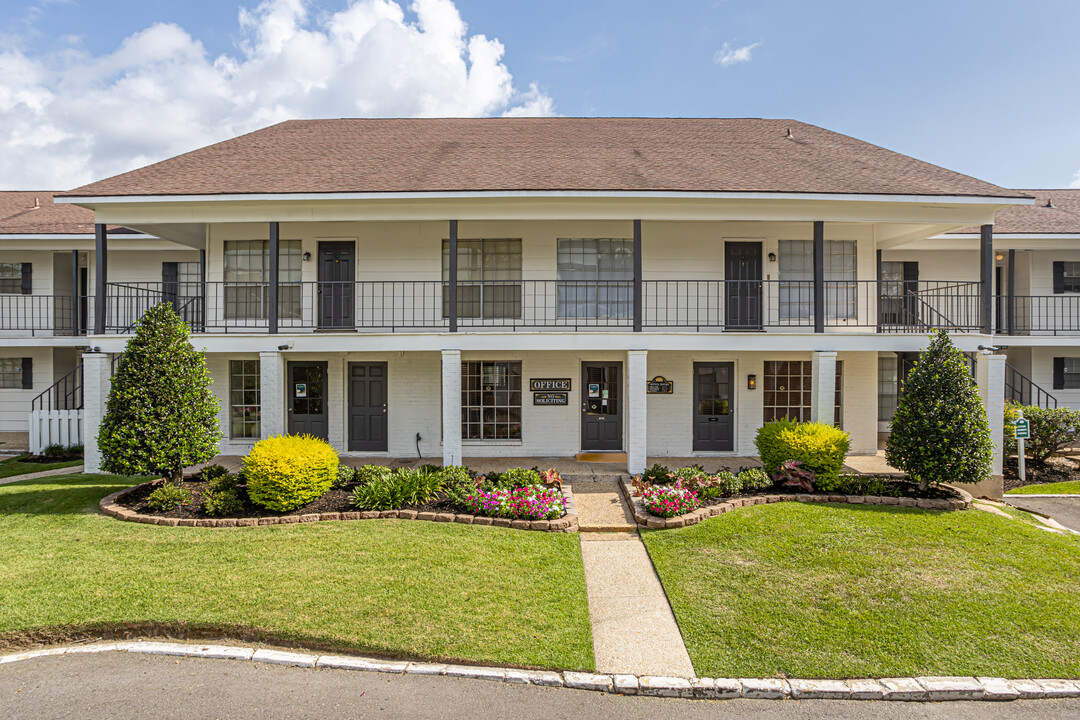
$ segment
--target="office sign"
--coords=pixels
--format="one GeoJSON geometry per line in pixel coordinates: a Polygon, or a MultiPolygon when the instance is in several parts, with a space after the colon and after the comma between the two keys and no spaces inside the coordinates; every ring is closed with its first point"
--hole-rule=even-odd
{"type": "Polygon", "coordinates": [[[668,380],[662,376],[657,376],[647,383],[647,394],[672,394],[673,390],[673,382],[668,380]]]}
{"type": "Polygon", "coordinates": [[[530,380],[530,390],[534,392],[549,391],[567,391],[571,390],[571,379],[567,378],[534,378],[530,380]]]}

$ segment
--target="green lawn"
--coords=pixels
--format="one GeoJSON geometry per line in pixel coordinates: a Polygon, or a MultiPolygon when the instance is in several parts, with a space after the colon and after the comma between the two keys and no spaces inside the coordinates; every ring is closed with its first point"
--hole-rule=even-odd
{"type": "Polygon", "coordinates": [[[58,468],[77,466],[83,464],[83,460],[78,460],[50,463],[34,463],[22,462],[28,455],[21,455],[0,462],[0,479],[25,474],[58,468]]]}
{"type": "Polygon", "coordinates": [[[116,521],[97,512],[98,499],[135,481],[113,476],[62,475],[0,486],[0,645],[17,641],[20,633],[41,629],[147,623],[169,623],[219,627],[245,635],[262,630],[267,640],[295,640],[319,646],[407,656],[569,669],[594,669],[592,645],[580,548],[576,535],[397,520],[336,522],[234,529],[170,528],[116,521]]]}
{"type": "Polygon", "coordinates": [[[883,506],[848,506],[786,503],[747,508],[680,530],[646,533],[644,538],[674,610],[696,671],[702,676],[755,676],[826,677],[936,675],[984,675],[1014,677],[1080,677],[1080,538],[1049,533],[1027,524],[976,511],[934,512],[883,506]]]}
{"type": "Polygon", "coordinates": [[[1005,494],[1080,494],[1080,481],[1065,481],[1056,483],[1034,484],[1016,488],[1010,490],[1005,494]]]}

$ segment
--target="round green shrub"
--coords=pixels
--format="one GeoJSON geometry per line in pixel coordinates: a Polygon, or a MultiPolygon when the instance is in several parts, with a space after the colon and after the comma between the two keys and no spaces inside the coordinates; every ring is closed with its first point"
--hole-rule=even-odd
{"type": "Polygon", "coordinates": [[[204,494],[203,512],[210,516],[219,517],[231,515],[241,512],[245,506],[239,490],[234,487],[209,491],[204,494]]]}
{"type": "Polygon", "coordinates": [[[365,465],[356,468],[354,475],[354,482],[362,486],[369,484],[374,481],[383,481],[389,478],[393,471],[389,467],[378,465],[365,465]]]}
{"type": "Polygon", "coordinates": [[[774,485],[771,478],[765,471],[760,468],[745,468],[738,475],[744,490],[762,490],[770,488],[774,485]]]}
{"type": "Polygon", "coordinates": [[[147,504],[149,508],[157,512],[170,511],[184,504],[189,504],[192,500],[191,492],[186,488],[170,483],[156,489],[150,493],[147,499],[147,504]]]}
{"type": "Polygon", "coordinates": [[[252,502],[273,511],[286,512],[300,507],[320,497],[330,489],[337,476],[339,461],[337,454],[326,440],[306,435],[294,436],[275,436],[257,442],[243,461],[243,473],[247,483],[248,494],[252,502]]]}
{"type": "Polygon", "coordinates": [[[850,436],[845,432],[832,426],[819,423],[799,423],[785,419],[767,423],[759,429],[755,442],[758,452],[767,472],[775,474],[783,462],[794,460],[800,462],[803,469],[814,472],[814,488],[825,493],[836,489],[845,458],[850,448],[850,436]]]}

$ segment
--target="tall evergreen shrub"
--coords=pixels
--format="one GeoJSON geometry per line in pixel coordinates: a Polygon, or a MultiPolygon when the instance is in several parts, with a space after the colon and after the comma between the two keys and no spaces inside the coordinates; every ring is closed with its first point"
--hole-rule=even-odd
{"type": "Polygon", "coordinates": [[[103,470],[128,475],[161,475],[180,483],[184,467],[209,460],[217,454],[221,433],[217,415],[220,405],[210,390],[212,380],[207,371],[203,353],[196,351],[189,341],[190,330],[167,302],[152,307],[141,318],[118,363],[107,402],[107,409],[98,434],[98,445],[103,457],[103,470]]]}
{"type": "Polygon", "coordinates": [[[987,415],[964,355],[953,345],[944,329],[932,334],[930,343],[907,376],[892,424],[892,430],[887,443],[886,458],[890,464],[905,472],[925,489],[930,482],[975,483],[988,477],[992,468],[993,449],[987,415]]]}

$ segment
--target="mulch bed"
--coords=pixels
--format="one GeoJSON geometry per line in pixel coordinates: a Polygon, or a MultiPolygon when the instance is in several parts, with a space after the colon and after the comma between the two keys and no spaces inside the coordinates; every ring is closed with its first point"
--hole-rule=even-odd
{"type": "MultiPolygon", "coordinates": [[[[815,491],[809,492],[803,489],[779,486],[777,487],[749,492],[744,492],[731,496],[723,496],[705,500],[701,504],[705,506],[718,505],[731,500],[766,495],[807,495],[818,496],[847,495],[844,491],[824,492],[815,491]]],[[[896,497],[908,497],[918,499],[951,499],[955,497],[953,493],[943,488],[931,485],[926,491],[921,491],[918,484],[910,481],[893,478],[885,478],[889,483],[901,486],[904,491],[896,497]]]]}
{"type": "Polygon", "coordinates": [[[1080,467],[1077,462],[1063,456],[1052,456],[1043,464],[1037,464],[1029,459],[1026,463],[1025,471],[1026,477],[1026,482],[1021,482],[1019,478],[1018,460],[1014,457],[1007,458],[1004,463],[1004,487],[1006,491],[1018,487],[1027,485],[1080,480],[1080,467]]]}
{"type": "MultiPolygon", "coordinates": [[[[202,509],[205,492],[210,483],[200,480],[190,479],[184,481],[183,486],[192,493],[192,502],[170,511],[154,511],[147,504],[147,498],[152,491],[160,487],[160,483],[151,486],[139,487],[117,500],[120,505],[141,514],[180,519],[193,518],[211,518],[202,509]]],[[[232,518],[246,518],[296,516],[313,513],[344,512],[357,511],[352,505],[352,485],[345,488],[333,488],[323,495],[310,503],[289,512],[277,512],[256,506],[246,500],[244,511],[226,516],[232,518]]],[[[452,503],[447,497],[443,496],[422,505],[410,505],[403,508],[423,512],[466,512],[452,503]]]]}
{"type": "Polygon", "coordinates": [[[56,456],[31,455],[18,458],[18,462],[45,464],[83,460],[83,455],[61,456],[56,456]]]}

